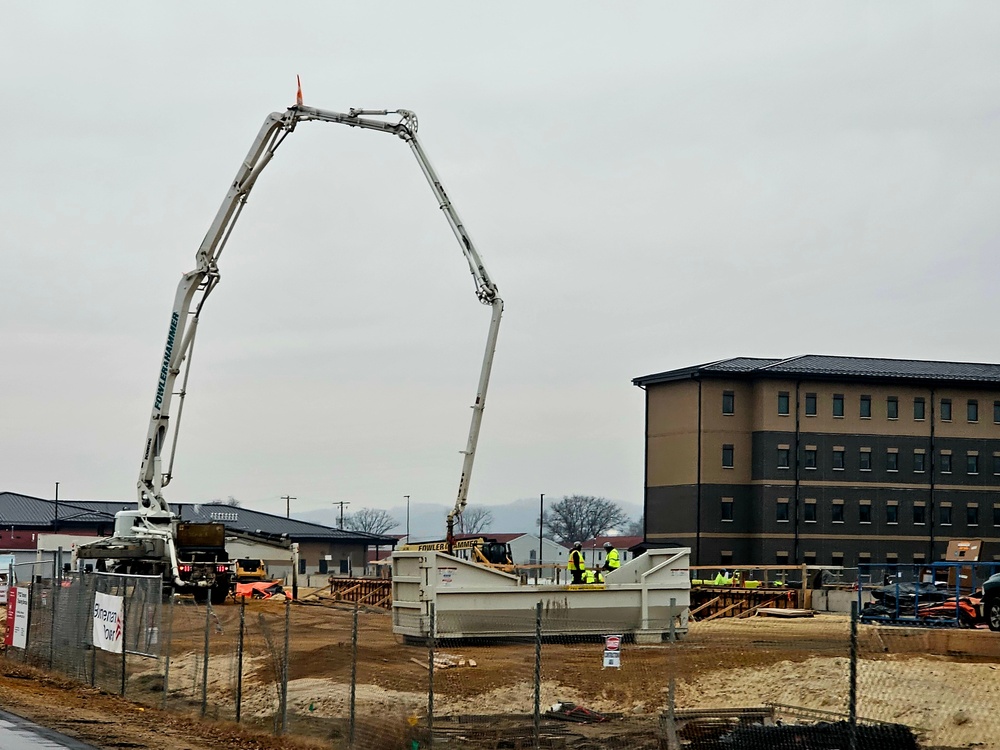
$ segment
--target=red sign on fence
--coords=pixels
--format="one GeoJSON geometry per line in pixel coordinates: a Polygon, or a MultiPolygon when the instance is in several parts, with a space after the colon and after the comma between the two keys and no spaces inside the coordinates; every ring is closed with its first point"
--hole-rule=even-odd
{"type": "Polygon", "coordinates": [[[605,651],[616,651],[620,650],[621,636],[619,635],[607,635],[605,638],[605,651]]]}

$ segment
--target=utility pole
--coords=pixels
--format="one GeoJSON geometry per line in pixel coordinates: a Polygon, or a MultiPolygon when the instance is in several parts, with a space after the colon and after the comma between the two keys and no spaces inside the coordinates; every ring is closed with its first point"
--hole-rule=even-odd
{"type": "Polygon", "coordinates": [[[54,514],[53,533],[58,533],[59,511],[59,482],[55,482],[55,501],[54,514]]]}
{"type": "Polygon", "coordinates": [[[298,498],[286,495],[281,498],[286,501],[286,518],[290,518],[290,501],[298,498]]]}
{"type": "Polygon", "coordinates": [[[408,544],[410,540],[409,538],[410,534],[410,495],[404,495],[406,502],[406,543],[408,544]]]}
{"type": "Polygon", "coordinates": [[[340,509],[340,517],[339,528],[343,530],[344,514],[344,506],[351,503],[348,501],[336,501],[331,504],[339,505],[340,509]]]}

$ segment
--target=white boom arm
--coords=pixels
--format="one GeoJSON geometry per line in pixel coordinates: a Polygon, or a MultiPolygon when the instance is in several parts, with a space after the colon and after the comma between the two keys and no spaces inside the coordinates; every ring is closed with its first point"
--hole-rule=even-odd
{"type": "Polygon", "coordinates": [[[282,113],[272,113],[265,120],[196,255],[197,267],[182,277],[175,296],[138,482],[139,513],[148,526],[157,526],[173,517],[161,491],[170,481],[194,340],[201,311],[206,299],[220,279],[218,261],[253,186],[283,140],[300,121],[324,121],[388,133],[399,137],[408,144],[459,242],[474,279],[478,299],[493,309],[477,391],[455,507],[448,515],[448,535],[451,540],[454,522],[465,508],[503,307],[498,291],[473,243],[418,140],[416,114],[407,110],[350,110],[347,114],[297,105],[282,113]],[[164,448],[170,433],[170,405],[174,394],[180,399],[166,471],[162,465],[164,448]],[[399,122],[373,119],[369,116],[399,115],[399,122]],[[183,364],[184,372],[180,390],[174,391],[183,364]]]}

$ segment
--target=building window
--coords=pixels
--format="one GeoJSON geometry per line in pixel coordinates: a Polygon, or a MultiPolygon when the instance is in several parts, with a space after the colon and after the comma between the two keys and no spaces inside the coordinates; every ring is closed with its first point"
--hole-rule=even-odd
{"type": "Polygon", "coordinates": [[[833,397],[833,417],[844,417],[844,396],[841,394],[835,394],[833,397]]]}
{"type": "Polygon", "coordinates": [[[898,524],[898,505],[886,505],[886,524],[898,524]]]}
{"type": "Polygon", "coordinates": [[[775,558],[777,565],[788,565],[789,561],[789,553],[786,551],[777,551],[775,558]]]}
{"type": "Polygon", "coordinates": [[[886,460],[887,464],[887,470],[891,472],[898,471],[898,453],[894,451],[890,452],[887,452],[886,460]]]}
{"type": "Polygon", "coordinates": [[[842,567],[844,564],[844,554],[840,552],[834,552],[831,557],[832,565],[842,567]]]}
{"type": "Polygon", "coordinates": [[[939,509],[939,523],[943,526],[952,526],[952,510],[951,506],[941,506],[939,509]]]}
{"type": "Polygon", "coordinates": [[[733,415],[735,412],[735,395],[733,391],[724,391],[722,399],[722,410],[724,415],[733,415]]]}
{"type": "Polygon", "coordinates": [[[865,524],[871,524],[872,520],[872,506],[864,504],[859,506],[859,522],[865,524]]]}
{"type": "Polygon", "coordinates": [[[898,398],[894,396],[887,397],[887,415],[888,419],[898,419],[898,398]]]}
{"type": "Polygon", "coordinates": [[[924,525],[926,522],[926,509],[924,505],[915,505],[913,508],[913,523],[916,525],[924,525]]]}
{"type": "Polygon", "coordinates": [[[835,502],[832,506],[832,514],[831,518],[834,523],[844,523],[844,506],[842,502],[835,502]]]}
{"type": "Polygon", "coordinates": [[[1000,506],[995,505],[993,509],[993,527],[1000,527],[1000,506]]]}
{"type": "Polygon", "coordinates": [[[871,471],[871,454],[870,449],[866,450],[862,449],[859,454],[859,465],[861,471],[871,471]]]}
{"type": "Polygon", "coordinates": [[[305,558],[301,557],[299,559],[299,574],[305,574],[307,567],[307,562],[305,558]]]}
{"type": "Polygon", "coordinates": [[[969,527],[978,526],[979,522],[979,509],[978,505],[973,505],[971,504],[966,506],[966,522],[969,527]]]}
{"type": "Polygon", "coordinates": [[[815,565],[817,556],[815,551],[806,551],[804,554],[804,560],[807,565],[815,565]]]}
{"type": "Polygon", "coordinates": [[[817,469],[817,450],[814,448],[804,450],[804,467],[807,469],[817,469]]]}
{"type": "Polygon", "coordinates": [[[860,398],[860,418],[871,418],[871,395],[862,395],[860,398]]]}
{"type": "Polygon", "coordinates": [[[725,566],[731,565],[733,561],[733,555],[732,551],[721,551],[720,556],[720,563],[725,566]]]}
{"type": "Polygon", "coordinates": [[[968,454],[967,457],[967,473],[971,475],[978,474],[979,464],[978,459],[978,455],[974,454],[968,454]]]}
{"type": "Polygon", "coordinates": [[[321,557],[319,561],[318,568],[318,574],[328,574],[328,561],[325,557],[321,557]]]}
{"type": "Polygon", "coordinates": [[[914,399],[914,419],[920,421],[925,420],[925,399],[922,397],[918,397],[914,399]]]}
{"type": "Polygon", "coordinates": [[[970,423],[974,423],[978,422],[978,400],[969,399],[967,403],[967,421],[970,423]]]}
{"type": "Polygon", "coordinates": [[[731,444],[724,444],[722,448],[722,468],[734,468],[734,446],[731,444]]]}
{"type": "Polygon", "coordinates": [[[817,416],[817,397],[815,393],[807,393],[805,396],[805,416],[817,416]]]}
{"type": "Polygon", "coordinates": [[[785,416],[789,415],[790,411],[789,392],[778,392],[778,414],[785,416]]]}
{"type": "Polygon", "coordinates": [[[789,448],[779,448],[777,452],[777,467],[780,469],[785,469],[789,468],[789,448]]]}
{"type": "Polygon", "coordinates": [[[725,522],[731,522],[734,520],[733,501],[731,498],[723,498],[721,504],[721,520],[725,522]]]}
{"type": "Polygon", "coordinates": [[[941,421],[952,421],[952,403],[951,399],[941,399],[940,407],[941,421]]]}
{"type": "Polygon", "coordinates": [[[843,448],[834,448],[832,456],[833,462],[831,467],[835,470],[845,470],[845,452],[843,448]]]}
{"type": "Polygon", "coordinates": [[[994,453],[993,458],[993,475],[1000,475],[1000,455],[994,453]]]}
{"type": "Polygon", "coordinates": [[[952,455],[949,453],[943,453],[939,457],[940,461],[941,473],[952,473],[952,455]]]}
{"type": "Polygon", "coordinates": [[[803,509],[804,521],[808,523],[815,523],[817,520],[817,505],[815,501],[806,500],[803,509]]]}
{"type": "Polygon", "coordinates": [[[995,424],[1000,424],[1000,401],[994,401],[994,413],[993,420],[995,424]]]}
{"type": "Polygon", "coordinates": [[[913,458],[914,472],[921,473],[925,471],[925,454],[922,452],[914,452],[913,458]]]}
{"type": "Polygon", "coordinates": [[[790,518],[789,511],[789,501],[786,499],[779,499],[776,508],[776,520],[779,522],[788,522],[790,518]]]}

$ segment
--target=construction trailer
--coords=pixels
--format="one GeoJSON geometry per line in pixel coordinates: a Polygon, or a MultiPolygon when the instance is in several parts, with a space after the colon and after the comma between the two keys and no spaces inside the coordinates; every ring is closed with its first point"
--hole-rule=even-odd
{"type": "Polygon", "coordinates": [[[392,588],[393,632],[413,642],[432,637],[444,639],[466,639],[535,636],[538,602],[542,602],[542,632],[546,637],[557,636],[621,634],[641,643],[656,643],[670,637],[682,637],[687,631],[687,618],[690,602],[689,548],[651,550],[605,575],[605,583],[584,585],[532,584],[515,575],[457,558],[440,551],[394,551],[392,557],[392,588]]]}

